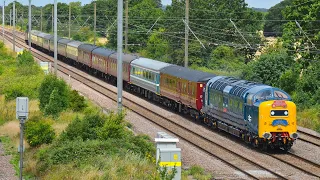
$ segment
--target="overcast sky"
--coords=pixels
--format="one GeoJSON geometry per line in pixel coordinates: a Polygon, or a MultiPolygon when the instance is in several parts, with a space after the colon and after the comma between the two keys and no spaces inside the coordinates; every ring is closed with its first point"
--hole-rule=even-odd
{"type": "MultiPolygon", "coordinates": [[[[246,0],[246,1],[249,5],[249,7],[264,8],[269,8],[280,2],[282,0],[246,0]]],[[[34,4],[37,6],[43,6],[49,3],[53,3],[55,1],[53,0],[32,0],[32,4],[34,4]]],[[[171,0],[162,0],[162,3],[165,5],[167,5],[171,3],[171,0]]],[[[78,1],[76,0],[58,0],[58,2],[62,2],[67,3],[74,1],[78,1]]],[[[16,0],[19,2],[23,4],[28,4],[28,0],[16,0]]],[[[85,4],[89,3],[93,0],[81,0],[82,3],[85,4]]],[[[6,0],[6,4],[7,4],[13,1],[14,0],[6,0]]],[[[1,3],[2,5],[2,0],[1,3]]]]}

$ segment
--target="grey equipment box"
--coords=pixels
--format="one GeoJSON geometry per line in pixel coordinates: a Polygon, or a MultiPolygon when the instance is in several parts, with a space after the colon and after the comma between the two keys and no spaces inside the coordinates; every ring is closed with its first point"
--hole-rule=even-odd
{"type": "Polygon", "coordinates": [[[29,110],[28,108],[28,104],[29,100],[28,97],[17,97],[16,102],[16,119],[28,119],[29,110]]]}

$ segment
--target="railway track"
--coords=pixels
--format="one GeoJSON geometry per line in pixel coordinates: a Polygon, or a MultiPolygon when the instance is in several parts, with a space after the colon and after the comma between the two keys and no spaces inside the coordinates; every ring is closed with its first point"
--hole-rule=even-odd
{"type": "Polygon", "coordinates": [[[315,146],[320,147],[320,137],[313,134],[311,134],[307,132],[300,130],[298,130],[299,135],[299,139],[298,140],[304,141],[304,142],[315,145],[315,146]]]}
{"type": "MultiPolygon", "coordinates": [[[[201,149],[205,152],[229,165],[231,167],[241,172],[251,178],[256,179],[264,178],[260,174],[254,172],[263,172],[267,173],[269,178],[288,179],[286,176],[278,172],[278,168],[270,166],[263,165],[256,163],[254,159],[246,157],[242,155],[234,150],[226,148],[222,145],[215,142],[197,132],[192,131],[186,127],[177,123],[171,119],[153,111],[142,105],[138,104],[132,100],[126,97],[123,97],[123,105],[129,109],[151,121],[175,135],[201,149]]],[[[117,96],[116,92],[111,90],[96,82],[88,78],[87,76],[72,70],[66,68],[64,64],[58,61],[58,70],[67,75],[70,75],[74,78],[81,82],[90,87],[101,94],[111,99],[116,102],[117,96]]],[[[47,61],[52,61],[52,57],[39,52],[37,50],[33,50],[33,55],[39,59],[47,61]]],[[[314,171],[315,167],[308,166],[300,169],[300,165],[296,166],[291,166],[305,173],[315,177],[319,177],[318,174],[313,174],[307,170],[308,168],[314,171]]],[[[24,42],[24,39],[18,36],[19,42],[16,44],[21,47],[27,48],[24,42]]],[[[279,161],[289,164],[283,157],[277,157],[278,155],[272,156],[277,159],[283,159],[279,161]]],[[[8,40],[10,39],[9,35],[6,35],[8,40]]]]}

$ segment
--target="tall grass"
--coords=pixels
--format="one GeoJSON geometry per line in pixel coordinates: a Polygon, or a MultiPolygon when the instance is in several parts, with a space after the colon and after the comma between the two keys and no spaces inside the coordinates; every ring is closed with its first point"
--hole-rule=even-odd
{"type": "Polygon", "coordinates": [[[297,121],[298,125],[307,128],[312,129],[320,133],[320,106],[316,106],[309,109],[306,109],[302,111],[298,111],[297,114],[297,121]]]}

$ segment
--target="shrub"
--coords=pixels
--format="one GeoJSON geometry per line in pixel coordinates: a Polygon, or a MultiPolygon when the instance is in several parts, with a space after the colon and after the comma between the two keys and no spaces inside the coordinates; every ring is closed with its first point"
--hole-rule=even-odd
{"type": "Polygon", "coordinates": [[[83,140],[93,140],[98,138],[98,129],[102,127],[106,119],[98,114],[88,114],[90,115],[85,115],[85,116],[81,121],[77,116],[76,119],[71,122],[63,133],[62,138],[64,140],[73,140],[79,138],[83,140]]]}
{"type": "Polygon", "coordinates": [[[20,66],[30,66],[35,64],[34,58],[33,57],[31,53],[32,52],[27,51],[29,50],[24,50],[23,53],[18,55],[17,58],[17,65],[20,66]]]}
{"type": "Polygon", "coordinates": [[[55,133],[53,128],[52,128],[51,124],[43,120],[42,120],[38,117],[34,117],[34,118],[27,121],[26,126],[25,132],[26,136],[26,139],[30,146],[35,147],[43,144],[47,144],[51,143],[54,139],[55,137],[55,133]]]}
{"type": "Polygon", "coordinates": [[[13,88],[15,89],[9,89],[9,90],[5,92],[5,100],[8,101],[16,99],[17,97],[21,97],[25,96],[21,89],[17,88],[13,88]]]}
{"type": "Polygon", "coordinates": [[[54,89],[51,94],[50,97],[49,103],[46,106],[44,110],[45,115],[51,115],[55,117],[57,117],[61,111],[62,112],[64,109],[63,104],[64,102],[60,100],[60,98],[57,88],[54,88],[54,89]]]}
{"type": "Polygon", "coordinates": [[[56,96],[57,104],[59,104],[59,109],[62,111],[68,108],[68,100],[69,90],[66,83],[62,80],[53,75],[47,75],[43,81],[40,86],[39,91],[40,110],[43,112],[45,111],[46,107],[49,103],[51,98],[50,97],[54,89],[56,89],[55,96],[56,96]]]}
{"type": "Polygon", "coordinates": [[[69,107],[74,111],[79,112],[77,111],[82,111],[86,106],[87,108],[87,103],[86,105],[85,100],[83,96],[80,96],[76,90],[74,90],[70,92],[69,101],[69,107]]]}
{"type": "Polygon", "coordinates": [[[124,114],[115,114],[111,113],[108,117],[108,120],[104,123],[103,127],[99,130],[98,135],[100,139],[105,139],[105,140],[109,138],[122,138],[125,134],[124,126],[125,128],[124,119],[124,114]]]}

